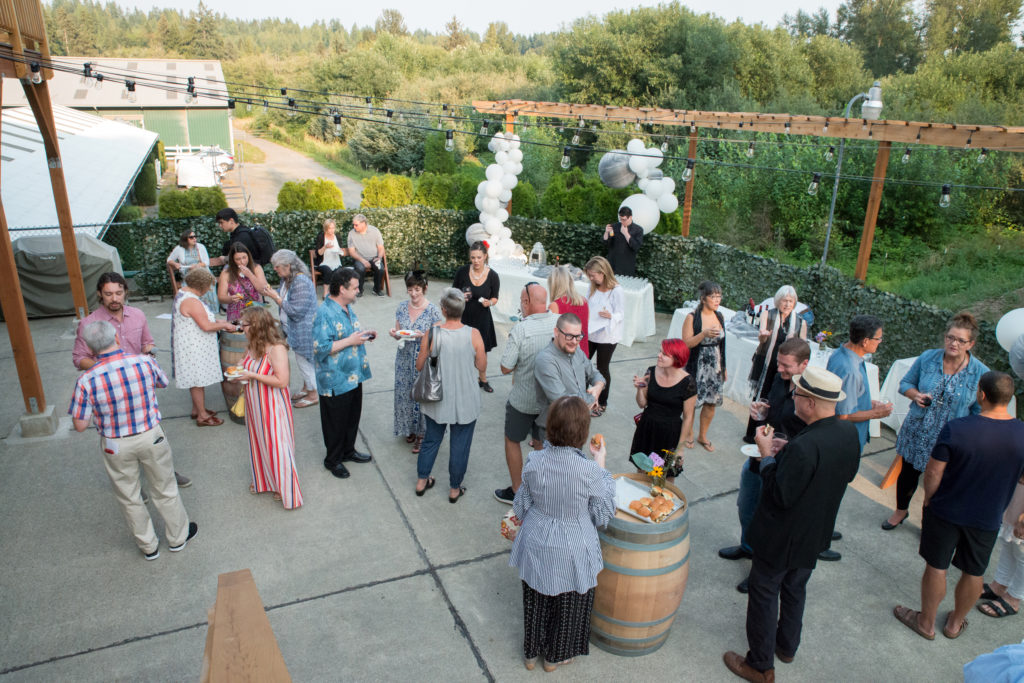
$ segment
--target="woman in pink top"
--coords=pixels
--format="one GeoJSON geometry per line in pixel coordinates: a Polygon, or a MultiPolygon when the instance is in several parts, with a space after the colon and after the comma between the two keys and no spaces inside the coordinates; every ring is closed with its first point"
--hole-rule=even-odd
{"type": "Polygon", "coordinates": [[[548,278],[548,287],[551,303],[548,311],[558,314],[570,312],[576,314],[581,320],[583,337],[580,342],[580,347],[589,358],[588,337],[589,307],[586,299],[576,289],[569,270],[566,266],[558,266],[551,271],[548,278]]]}

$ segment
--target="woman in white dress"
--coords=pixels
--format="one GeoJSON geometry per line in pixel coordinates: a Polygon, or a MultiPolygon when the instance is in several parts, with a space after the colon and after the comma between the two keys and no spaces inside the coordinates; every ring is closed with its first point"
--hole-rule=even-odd
{"type": "Polygon", "coordinates": [[[205,387],[222,381],[217,332],[222,331],[241,331],[234,324],[216,320],[214,314],[200,300],[211,288],[215,281],[211,272],[204,267],[192,267],[185,276],[184,284],[174,302],[172,322],[172,359],[177,388],[189,388],[192,401],[192,417],[199,426],[219,426],[224,422],[205,407],[205,387]]]}

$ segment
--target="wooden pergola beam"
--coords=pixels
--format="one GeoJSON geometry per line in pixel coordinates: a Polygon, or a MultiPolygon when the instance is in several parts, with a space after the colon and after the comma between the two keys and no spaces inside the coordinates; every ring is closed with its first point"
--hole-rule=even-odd
{"type": "Polygon", "coordinates": [[[824,138],[883,141],[901,144],[919,144],[964,148],[970,140],[970,148],[1024,152],[1024,127],[1013,127],[890,120],[871,120],[852,118],[745,112],[726,112],[623,107],[514,100],[497,101],[473,101],[473,107],[480,113],[500,115],[517,112],[519,116],[577,119],[581,117],[588,122],[638,123],[659,126],[694,126],[702,128],[785,134],[789,123],[789,134],[824,138]]]}

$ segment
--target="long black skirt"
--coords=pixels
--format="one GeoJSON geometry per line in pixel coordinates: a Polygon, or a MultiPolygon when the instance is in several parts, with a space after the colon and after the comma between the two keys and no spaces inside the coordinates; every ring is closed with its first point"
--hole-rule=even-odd
{"type": "Polygon", "coordinates": [[[546,662],[557,663],[579,656],[589,654],[589,641],[591,617],[595,592],[592,588],[586,593],[568,592],[549,597],[536,591],[523,581],[524,631],[524,655],[528,660],[542,655],[546,662]]]}

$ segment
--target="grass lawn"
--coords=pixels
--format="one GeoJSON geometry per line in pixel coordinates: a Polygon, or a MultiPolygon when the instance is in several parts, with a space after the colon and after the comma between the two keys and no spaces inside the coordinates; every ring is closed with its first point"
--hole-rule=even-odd
{"type": "Polygon", "coordinates": [[[238,158],[244,163],[264,163],[266,159],[265,153],[257,147],[245,141],[238,141],[235,146],[236,150],[234,155],[238,158]]]}

